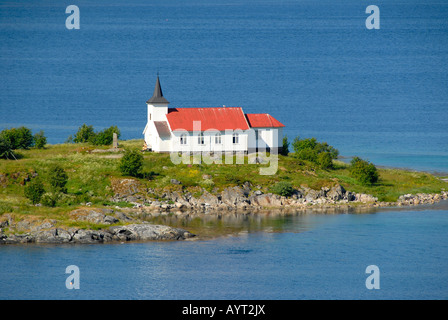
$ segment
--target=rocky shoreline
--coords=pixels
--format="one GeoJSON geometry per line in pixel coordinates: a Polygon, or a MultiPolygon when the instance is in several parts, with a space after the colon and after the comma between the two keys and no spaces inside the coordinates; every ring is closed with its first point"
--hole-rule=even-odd
{"type": "Polygon", "coordinates": [[[75,210],[70,213],[70,218],[76,221],[83,221],[107,227],[96,230],[90,230],[78,228],[59,226],[60,222],[53,219],[46,219],[43,221],[31,217],[26,219],[16,220],[13,215],[8,214],[4,215],[0,221],[0,244],[35,243],[55,244],[72,243],[77,243],[88,244],[114,242],[137,241],[164,240],[183,240],[195,237],[195,235],[183,229],[170,227],[163,225],[156,225],[130,217],[122,212],[109,209],[84,209],[75,210]],[[3,232],[5,229],[9,230],[7,234],[3,232]],[[120,223],[126,223],[122,225],[116,225],[120,223]],[[113,225],[108,228],[107,225],[113,225]]]}
{"type": "Polygon", "coordinates": [[[174,191],[166,191],[156,195],[155,190],[143,188],[137,180],[131,179],[121,179],[112,184],[114,195],[112,201],[118,203],[126,202],[132,204],[134,208],[122,208],[116,205],[114,209],[102,208],[89,208],[89,202],[85,207],[74,210],[68,214],[71,221],[85,222],[99,226],[97,230],[88,230],[80,228],[66,227],[60,221],[49,219],[42,220],[37,218],[16,219],[13,214],[5,214],[0,217],[0,244],[29,243],[100,243],[134,241],[167,240],[180,240],[193,239],[195,235],[183,229],[148,223],[145,219],[162,215],[191,216],[195,214],[207,215],[233,213],[252,214],[258,212],[279,210],[283,213],[306,211],[310,209],[325,210],[351,208],[363,209],[385,207],[398,207],[431,204],[448,199],[448,191],[443,191],[439,194],[408,194],[400,196],[397,202],[382,202],[370,195],[350,192],[338,184],[316,190],[304,187],[295,190],[291,196],[286,197],[270,193],[263,193],[261,187],[253,186],[248,183],[238,186],[226,188],[221,192],[212,193],[202,189],[200,195],[195,197],[190,192],[174,191]]]}
{"type": "Polygon", "coordinates": [[[435,203],[448,198],[448,192],[444,190],[440,193],[428,194],[419,193],[402,195],[396,202],[383,202],[368,194],[356,193],[345,190],[343,186],[337,184],[331,187],[323,187],[319,190],[303,187],[294,190],[291,196],[287,197],[271,193],[264,193],[259,185],[254,187],[248,182],[241,186],[229,187],[220,192],[211,193],[204,189],[200,190],[201,196],[195,197],[189,192],[168,191],[157,194],[153,189],[142,189],[138,182],[132,179],[122,179],[114,188],[115,195],[111,200],[115,202],[125,202],[133,204],[135,210],[146,213],[175,212],[179,213],[183,212],[200,211],[204,212],[213,211],[222,211],[245,210],[250,211],[268,209],[306,209],[312,207],[349,207],[354,206],[361,207],[382,207],[409,206],[435,203]]]}

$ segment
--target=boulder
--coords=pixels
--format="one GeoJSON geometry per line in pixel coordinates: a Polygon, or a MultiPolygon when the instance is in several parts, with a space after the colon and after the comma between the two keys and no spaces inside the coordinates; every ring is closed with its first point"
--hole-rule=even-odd
{"type": "Polygon", "coordinates": [[[350,201],[354,201],[356,199],[354,194],[352,192],[348,191],[346,191],[344,198],[345,200],[350,201]]]}
{"type": "Polygon", "coordinates": [[[250,202],[252,205],[266,207],[277,207],[282,205],[283,204],[280,196],[270,193],[268,194],[255,195],[251,197],[250,198],[250,202]]]}
{"type": "Polygon", "coordinates": [[[35,242],[40,243],[67,243],[71,241],[72,240],[72,236],[68,231],[64,229],[53,228],[49,230],[40,231],[35,234],[35,242]]]}
{"type": "Polygon", "coordinates": [[[115,239],[124,241],[137,240],[183,240],[189,238],[194,237],[194,235],[187,231],[183,229],[177,228],[161,225],[155,225],[147,223],[141,224],[133,224],[122,226],[118,226],[109,228],[110,231],[115,239]]]}
{"type": "Polygon", "coordinates": [[[342,186],[338,184],[330,189],[326,194],[326,197],[329,199],[336,201],[342,200],[344,198],[346,191],[342,186]]]}
{"type": "Polygon", "coordinates": [[[204,191],[204,192],[198,200],[199,203],[202,204],[207,204],[211,206],[215,206],[218,205],[219,202],[218,197],[206,191],[204,191]]]}
{"type": "Polygon", "coordinates": [[[243,202],[247,203],[248,201],[246,194],[244,191],[244,189],[238,186],[234,186],[236,187],[230,187],[223,190],[221,194],[221,201],[226,204],[232,206],[234,206],[243,202]]]}
{"type": "Polygon", "coordinates": [[[321,191],[316,190],[312,189],[308,189],[306,194],[305,196],[305,200],[308,202],[310,202],[320,198],[322,195],[321,191]]]}
{"type": "Polygon", "coordinates": [[[373,195],[363,194],[355,194],[355,201],[356,201],[364,203],[375,202],[379,199],[378,198],[371,196],[373,195]]]}
{"type": "Polygon", "coordinates": [[[100,230],[89,230],[79,229],[74,232],[72,239],[73,242],[80,243],[99,243],[112,240],[112,234],[109,232],[104,231],[100,230]]]}
{"type": "Polygon", "coordinates": [[[28,234],[13,234],[8,236],[1,234],[0,235],[0,244],[11,244],[26,243],[30,243],[35,241],[34,237],[32,235],[28,234]]]}

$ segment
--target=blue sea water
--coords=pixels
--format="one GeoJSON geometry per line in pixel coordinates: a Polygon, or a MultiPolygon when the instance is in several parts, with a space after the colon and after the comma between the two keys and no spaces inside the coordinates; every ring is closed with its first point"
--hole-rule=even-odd
{"type": "Polygon", "coordinates": [[[353,0],[340,1],[208,0],[140,0],[76,1],[81,17],[79,30],[68,30],[65,26],[67,3],[54,0],[26,1],[0,1],[0,129],[24,125],[36,131],[44,129],[50,143],[64,142],[83,123],[91,124],[98,130],[116,124],[121,130],[123,139],[141,138],[146,121],[146,100],[152,96],[157,71],[159,71],[164,94],[174,107],[241,106],[246,113],[269,113],[286,125],[285,133],[291,140],[295,137],[315,137],[337,147],[344,157],[361,156],[379,165],[448,172],[448,1],[380,1],[380,30],[368,30],[365,26],[367,1],[353,0]]]}
{"type": "MultiPolygon", "coordinates": [[[[315,137],[337,147],[345,158],[356,155],[380,165],[444,172],[448,172],[448,1],[378,1],[381,12],[381,29],[368,31],[365,26],[366,8],[371,2],[355,0],[337,1],[225,1],[197,0],[191,1],[141,0],[75,1],[81,12],[81,29],[66,30],[66,1],[20,1],[0,1],[0,129],[24,125],[36,131],[44,129],[50,143],[64,142],[83,123],[92,124],[98,130],[114,125],[120,127],[124,139],[140,138],[146,121],[146,100],[151,97],[158,70],[164,94],[173,107],[242,106],[246,113],[269,113],[286,125],[285,132],[289,137],[315,137]]],[[[282,231],[265,230],[204,241],[129,243],[123,244],[54,246],[46,245],[0,246],[0,299],[448,299],[448,209],[428,207],[424,210],[386,210],[369,214],[322,214],[287,216],[281,221],[282,231]],[[67,290],[65,268],[73,264],[79,266],[81,273],[81,290],[67,290]],[[377,265],[381,272],[381,289],[366,290],[367,265],[377,265]]]]}
{"type": "Polygon", "coordinates": [[[279,219],[278,224],[282,226],[284,232],[250,231],[235,236],[203,241],[156,242],[95,245],[44,245],[0,246],[0,299],[136,299],[179,300],[204,299],[223,300],[258,299],[269,300],[284,299],[288,300],[305,299],[448,299],[448,211],[445,206],[444,210],[394,210],[365,214],[304,214],[287,216],[279,219]],[[64,284],[68,275],[64,272],[69,265],[78,265],[80,273],[80,289],[68,290],[64,284]],[[379,267],[379,289],[367,289],[366,281],[370,273],[366,273],[366,268],[371,265],[379,267]]]}

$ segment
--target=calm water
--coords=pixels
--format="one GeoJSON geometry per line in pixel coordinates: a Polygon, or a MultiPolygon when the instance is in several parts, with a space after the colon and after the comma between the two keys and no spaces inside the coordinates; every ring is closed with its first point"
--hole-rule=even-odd
{"type": "MultiPolygon", "coordinates": [[[[115,124],[120,127],[124,139],[140,138],[146,121],[146,100],[152,95],[157,69],[160,73],[164,93],[173,107],[242,106],[247,113],[269,113],[285,124],[288,137],[316,137],[333,145],[346,157],[358,155],[379,165],[448,172],[448,1],[381,1],[381,30],[366,30],[365,25],[367,3],[355,0],[341,1],[192,1],[140,0],[76,1],[81,13],[81,29],[68,31],[65,27],[67,2],[43,1],[0,1],[0,129],[24,125],[36,131],[44,129],[50,143],[64,142],[83,123],[92,124],[98,130],[115,124]]],[[[372,214],[298,215],[270,222],[275,228],[248,228],[238,236],[204,241],[134,243],[105,245],[47,246],[0,246],[0,299],[315,299],[448,299],[448,212],[447,207],[420,211],[385,211],[372,214]],[[373,263],[381,270],[381,290],[367,290],[365,268],[373,263]],[[72,263],[80,267],[81,290],[67,290],[65,268],[72,263]]]]}
{"type": "Polygon", "coordinates": [[[105,245],[72,245],[54,246],[42,245],[0,246],[0,299],[357,299],[448,299],[448,212],[446,204],[442,210],[403,211],[392,210],[370,214],[346,214],[330,215],[318,214],[294,215],[276,219],[275,225],[282,228],[284,232],[243,232],[238,236],[202,241],[133,243],[105,245]],[[80,268],[80,290],[68,290],[65,286],[65,267],[75,264],[80,268]],[[380,270],[380,290],[368,290],[364,284],[368,275],[365,271],[368,265],[377,265],[380,270]]]}
{"type": "Polygon", "coordinates": [[[146,122],[146,101],[152,94],[157,70],[160,71],[163,90],[172,107],[243,106],[246,113],[269,112],[287,126],[285,132],[289,138],[314,136],[335,146],[347,157],[358,155],[381,165],[448,172],[448,23],[448,1],[381,1],[381,30],[367,30],[365,24],[367,3],[355,0],[339,1],[229,1],[195,0],[191,1],[139,0],[76,1],[81,13],[81,30],[65,29],[65,2],[44,1],[0,1],[0,129],[22,125],[46,132],[50,143],[64,142],[83,123],[92,124],[97,130],[118,124],[124,139],[140,138],[146,122]]]}

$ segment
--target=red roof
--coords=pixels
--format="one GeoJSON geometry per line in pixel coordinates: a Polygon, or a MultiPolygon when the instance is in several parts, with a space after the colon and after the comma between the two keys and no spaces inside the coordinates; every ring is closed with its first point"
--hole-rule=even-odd
{"type": "Polygon", "coordinates": [[[284,125],[270,115],[268,114],[246,114],[246,117],[251,128],[252,127],[269,127],[267,128],[276,127],[285,127],[284,125]]]}
{"type": "Polygon", "coordinates": [[[215,107],[210,108],[169,108],[166,116],[172,131],[179,130],[193,131],[193,121],[200,121],[200,130],[203,131],[211,129],[220,131],[231,130],[247,130],[249,127],[241,107],[215,107]]]}

